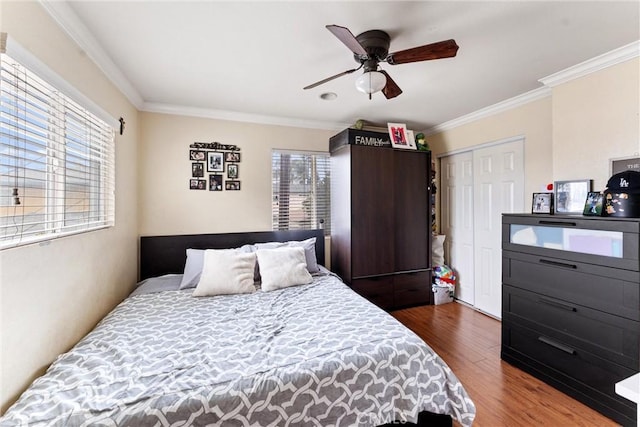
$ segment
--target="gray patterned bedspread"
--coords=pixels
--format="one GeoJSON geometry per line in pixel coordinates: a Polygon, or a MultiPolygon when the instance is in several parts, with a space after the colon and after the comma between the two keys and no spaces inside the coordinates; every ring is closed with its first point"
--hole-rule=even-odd
{"type": "Polygon", "coordinates": [[[134,295],[122,302],[89,334],[69,352],[60,356],[40,379],[36,380],[0,421],[0,425],[67,426],[295,426],[369,426],[397,420],[416,421],[420,411],[450,414],[464,426],[471,425],[476,410],[462,385],[441,359],[418,337],[390,316],[357,295],[334,276],[315,277],[312,284],[268,292],[240,295],[194,298],[190,290],[134,295]]]}

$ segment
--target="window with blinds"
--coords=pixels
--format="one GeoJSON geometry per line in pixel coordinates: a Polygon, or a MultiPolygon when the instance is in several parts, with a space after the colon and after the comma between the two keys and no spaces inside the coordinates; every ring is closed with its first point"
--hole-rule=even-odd
{"type": "Polygon", "coordinates": [[[0,53],[0,249],[114,225],[114,200],[115,166],[114,131],[109,125],[48,83],[7,54],[0,53]]]}
{"type": "Polygon", "coordinates": [[[330,235],[330,157],[328,153],[276,150],[272,151],[272,202],[273,230],[314,229],[323,228],[325,235],[330,235]]]}

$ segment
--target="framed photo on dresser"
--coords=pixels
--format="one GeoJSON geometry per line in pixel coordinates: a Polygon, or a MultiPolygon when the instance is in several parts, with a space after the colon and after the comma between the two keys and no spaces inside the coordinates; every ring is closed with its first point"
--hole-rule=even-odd
{"type": "Polygon", "coordinates": [[[559,214],[575,214],[579,215],[583,213],[585,201],[589,192],[591,192],[591,179],[584,179],[582,180],[558,181],[554,181],[554,192],[555,196],[554,205],[555,212],[559,214]]]}
{"type": "Polygon", "coordinates": [[[532,214],[553,214],[553,205],[554,197],[553,193],[533,193],[532,206],[532,214]]]}
{"type": "Polygon", "coordinates": [[[602,216],[603,204],[603,194],[599,192],[589,192],[587,196],[583,212],[583,215],[588,216],[602,216]]]}

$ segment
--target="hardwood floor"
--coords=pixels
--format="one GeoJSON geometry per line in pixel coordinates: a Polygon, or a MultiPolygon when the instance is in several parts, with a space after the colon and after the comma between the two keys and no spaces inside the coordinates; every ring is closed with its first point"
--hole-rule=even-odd
{"type": "Polygon", "coordinates": [[[436,306],[425,306],[395,311],[390,313],[426,341],[450,367],[462,383],[476,405],[477,413],[473,427],[525,426],[614,426],[618,424],[552,387],[500,359],[501,327],[499,321],[458,303],[450,303],[436,306]]]}

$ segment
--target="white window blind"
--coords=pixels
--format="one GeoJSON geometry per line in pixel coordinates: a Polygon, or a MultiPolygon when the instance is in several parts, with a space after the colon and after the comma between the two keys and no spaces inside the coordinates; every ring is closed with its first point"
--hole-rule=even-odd
{"type": "Polygon", "coordinates": [[[113,225],[115,213],[114,198],[115,168],[114,130],[108,124],[45,81],[6,53],[0,53],[0,249],[113,225]]]}
{"type": "Polygon", "coordinates": [[[273,230],[314,229],[323,228],[326,236],[330,234],[330,157],[328,153],[307,152],[276,150],[272,151],[272,196],[273,230]]]}

